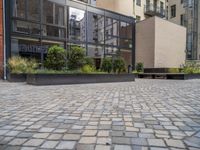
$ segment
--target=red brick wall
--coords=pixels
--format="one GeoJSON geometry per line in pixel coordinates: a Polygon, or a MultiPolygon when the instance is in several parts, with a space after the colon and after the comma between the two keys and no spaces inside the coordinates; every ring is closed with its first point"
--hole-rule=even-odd
{"type": "Polygon", "coordinates": [[[3,0],[0,0],[0,78],[3,77],[3,55],[4,57],[3,50],[3,0]]]}

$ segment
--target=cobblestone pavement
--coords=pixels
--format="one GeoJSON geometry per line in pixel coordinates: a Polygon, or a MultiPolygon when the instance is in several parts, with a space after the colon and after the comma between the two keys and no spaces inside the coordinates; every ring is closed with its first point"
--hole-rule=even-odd
{"type": "Polygon", "coordinates": [[[0,149],[18,150],[49,149],[96,150],[179,150],[183,149],[194,150],[200,150],[200,80],[181,81],[163,80],[136,80],[136,82],[128,83],[92,84],[84,85],[48,86],[37,87],[19,83],[11,83],[0,81],[0,149]]]}

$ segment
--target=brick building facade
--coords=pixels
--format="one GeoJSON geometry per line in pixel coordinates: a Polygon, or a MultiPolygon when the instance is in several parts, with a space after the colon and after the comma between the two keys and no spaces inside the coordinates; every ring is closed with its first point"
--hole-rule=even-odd
{"type": "Polygon", "coordinates": [[[0,0],[0,78],[3,77],[3,54],[4,56],[3,51],[3,0],[0,0]]]}

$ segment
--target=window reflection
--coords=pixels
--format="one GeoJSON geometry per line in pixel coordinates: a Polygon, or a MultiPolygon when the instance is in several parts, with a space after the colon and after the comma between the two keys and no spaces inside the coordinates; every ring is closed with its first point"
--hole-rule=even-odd
{"type": "Polygon", "coordinates": [[[28,2],[28,19],[36,21],[39,21],[40,19],[40,6],[39,8],[40,4],[40,0],[30,0],[26,1],[28,2]]]}
{"type": "Polygon", "coordinates": [[[71,8],[70,6],[69,13],[69,39],[75,41],[86,41],[86,26],[85,11],[74,8],[71,8]]]}
{"type": "Polygon", "coordinates": [[[98,15],[94,13],[88,12],[88,28],[89,26],[87,33],[88,31],[88,42],[98,44],[103,44],[104,42],[104,16],[98,15]]]}
{"type": "Polygon", "coordinates": [[[25,18],[25,0],[13,0],[13,16],[21,18],[25,18]]]}

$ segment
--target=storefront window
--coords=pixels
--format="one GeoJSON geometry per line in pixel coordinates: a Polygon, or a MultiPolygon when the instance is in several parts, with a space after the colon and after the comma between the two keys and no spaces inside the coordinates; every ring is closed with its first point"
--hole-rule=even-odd
{"type": "Polygon", "coordinates": [[[85,11],[74,8],[71,8],[70,6],[69,13],[69,39],[72,41],[86,41],[86,20],[85,11]]]}

